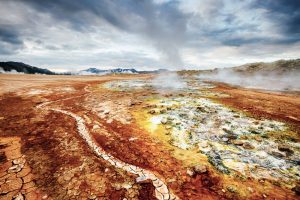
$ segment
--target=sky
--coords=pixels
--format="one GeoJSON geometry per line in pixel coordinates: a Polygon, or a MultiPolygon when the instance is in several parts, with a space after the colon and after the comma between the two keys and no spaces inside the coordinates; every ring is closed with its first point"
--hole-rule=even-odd
{"type": "Polygon", "coordinates": [[[56,71],[76,71],[92,67],[104,69],[116,67],[127,68],[131,67],[141,70],[149,70],[163,68],[172,70],[189,69],[209,69],[223,67],[229,67],[254,62],[269,62],[281,59],[291,59],[300,58],[300,0],[294,0],[75,0],[0,0],[0,61],[20,61],[34,66],[47,68],[56,71]]]}

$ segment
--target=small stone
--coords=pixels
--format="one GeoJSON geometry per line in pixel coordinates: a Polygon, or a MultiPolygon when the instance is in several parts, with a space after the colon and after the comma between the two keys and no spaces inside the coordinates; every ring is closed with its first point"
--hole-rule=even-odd
{"type": "Polygon", "coordinates": [[[188,175],[192,177],[192,175],[193,177],[195,173],[193,169],[189,168],[188,168],[186,172],[187,172],[188,175]]]}
{"type": "Polygon", "coordinates": [[[225,137],[224,137],[221,139],[225,142],[227,142],[229,139],[225,137]]]}
{"type": "Polygon", "coordinates": [[[230,129],[223,128],[223,131],[227,133],[227,134],[234,135],[233,131],[229,130],[230,129]]]}
{"type": "Polygon", "coordinates": [[[283,145],[279,145],[278,148],[279,151],[281,151],[285,152],[290,155],[291,155],[295,152],[288,147],[289,146],[283,145]]]}
{"type": "Polygon", "coordinates": [[[16,165],[25,164],[26,160],[25,159],[21,157],[21,158],[16,159],[12,161],[14,165],[16,165]]]}
{"type": "Polygon", "coordinates": [[[24,165],[14,165],[8,169],[8,173],[13,173],[20,172],[22,170],[23,166],[24,165]]]}
{"type": "Polygon", "coordinates": [[[244,144],[244,142],[240,140],[232,140],[231,143],[235,145],[239,145],[240,146],[244,144]]]}
{"type": "Polygon", "coordinates": [[[151,110],[147,112],[150,114],[155,114],[156,113],[155,110],[151,110]]]}
{"type": "Polygon", "coordinates": [[[101,128],[100,127],[100,126],[96,124],[94,125],[93,126],[93,130],[101,128]]]}
{"type": "Polygon", "coordinates": [[[161,111],[160,109],[160,114],[162,114],[166,113],[166,109],[162,109],[161,111]]]}
{"type": "Polygon", "coordinates": [[[105,110],[104,113],[106,115],[110,113],[110,111],[109,110],[105,110]]]}
{"type": "Polygon", "coordinates": [[[283,158],[281,157],[285,157],[285,155],[279,152],[273,151],[272,150],[271,154],[276,157],[283,158]]]}
{"type": "Polygon", "coordinates": [[[263,141],[261,137],[255,137],[254,139],[259,142],[262,142],[263,141]]]}
{"type": "Polygon", "coordinates": [[[139,139],[136,137],[131,137],[127,140],[132,141],[139,139]]]}
{"type": "Polygon", "coordinates": [[[92,200],[97,198],[97,196],[93,194],[89,194],[88,199],[91,199],[92,200]]]}
{"type": "Polygon", "coordinates": [[[64,180],[66,181],[70,181],[72,179],[72,175],[71,174],[68,174],[64,175],[64,180]]]}
{"type": "Polygon", "coordinates": [[[205,108],[200,106],[199,106],[195,109],[199,112],[206,112],[205,108]]]}
{"type": "Polygon", "coordinates": [[[166,124],[167,123],[167,119],[165,118],[164,117],[161,121],[161,124],[166,124]]]}
{"type": "Polygon", "coordinates": [[[238,136],[234,134],[227,134],[226,137],[231,140],[234,140],[238,138],[238,136]]]}
{"type": "Polygon", "coordinates": [[[250,187],[246,188],[249,190],[247,191],[254,192],[254,190],[250,187]]]}
{"type": "Polygon", "coordinates": [[[298,195],[300,195],[300,185],[296,185],[292,190],[298,195]]]}
{"type": "Polygon", "coordinates": [[[236,193],[237,192],[237,188],[234,186],[229,186],[228,185],[227,190],[232,193],[236,193]]]}
{"type": "Polygon", "coordinates": [[[20,193],[17,194],[17,195],[13,197],[13,200],[24,200],[24,196],[20,193]]]}
{"type": "Polygon", "coordinates": [[[243,145],[244,148],[247,149],[254,149],[255,147],[251,144],[249,142],[245,142],[243,145]]]}
{"type": "Polygon", "coordinates": [[[204,165],[197,165],[194,167],[194,171],[198,173],[203,173],[207,172],[207,167],[204,165]]]}

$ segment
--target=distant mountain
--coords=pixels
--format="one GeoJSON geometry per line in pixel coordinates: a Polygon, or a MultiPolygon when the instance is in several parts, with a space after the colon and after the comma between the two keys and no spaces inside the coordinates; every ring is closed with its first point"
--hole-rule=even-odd
{"type": "Polygon", "coordinates": [[[47,69],[43,69],[41,68],[35,67],[25,64],[21,62],[15,62],[9,61],[11,62],[0,62],[0,73],[16,73],[33,74],[41,74],[54,75],[55,73],[47,69]]]}
{"type": "Polygon", "coordinates": [[[300,59],[293,59],[291,60],[280,60],[273,62],[268,63],[260,62],[254,63],[250,63],[234,67],[222,68],[218,68],[206,70],[184,70],[178,71],[179,74],[184,75],[195,75],[206,74],[208,75],[213,74],[217,74],[221,72],[230,73],[235,73],[241,75],[266,75],[264,76],[272,75],[276,75],[295,74],[300,74],[300,59]]]}
{"type": "Polygon", "coordinates": [[[236,86],[242,86],[242,87],[259,89],[275,91],[300,91],[300,59],[296,59],[294,60],[281,60],[269,63],[252,63],[230,68],[220,68],[209,71],[198,71],[198,78],[205,80],[215,81],[230,84],[236,86]]]}
{"type": "Polygon", "coordinates": [[[137,70],[133,68],[129,68],[125,69],[120,68],[105,70],[103,70],[95,68],[90,68],[88,69],[79,71],[77,74],[80,75],[96,75],[113,74],[138,74],[155,73],[159,73],[169,71],[165,69],[154,70],[152,71],[137,71],[137,70]]]}
{"type": "Polygon", "coordinates": [[[96,75],[113,74],[137,74],[138,72],[138,71],[132,68],[133,69],[123,69],[119,68],[106,70],[103,70],[95,68],[90,68],[88,69],[79,71],[78,74],[81,75],[96,75]]]}
{"type": "Polygon", "coordinates": [[[300,71],[300,59],[296,59],[292,60],[279,60],[274,62],[266,63],[261,62],[257,63],[252,63],[239,66],[230,68],[225,68],[235,72],[247,75],[256,74],[268,75],[269,74],[283,75],[287,73],[299,73],[300,71]]]}

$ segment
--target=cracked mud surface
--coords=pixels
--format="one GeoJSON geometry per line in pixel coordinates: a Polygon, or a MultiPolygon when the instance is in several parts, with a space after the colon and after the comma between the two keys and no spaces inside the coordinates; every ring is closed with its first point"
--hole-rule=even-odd
{"type": "MultiPolygon", "coordinates": [[[[165,105],[169,100],[183,102],[181,98],[207,98],[244,113],[255,120],[278,120],[291,128],[288,133],[280,129],[284,134],[280,141],[286,141],[287,137],[298,145],[299,117],[299,97],[285,94],[273,94],[260,92],[255,100],[255,92],[226,86],[213,87],[209,84],[203,84],[208,89],[195,92],[194,88],[170,95],[159,93],[149,86],[143,87],[143,80],[148,80],[152,76],[129,76],[77,77],[73,80],[61,77],[47,78],[30,76],[33,81],[21,75],[25,86],[11,86],[18,77],[5,75],[6,89],[11,92],[0,95],[0,199],[170,199],[174,198],[185,199],[297,199],[299,191],[299,174],[282,185],[267,176],[255,177],[248,174],[241,175],[235,166],[222,162],[234,173],[226,174],[218,169],[219,160],[224,161],[223,154],[207,156],[205,152],[198,152],[199,138],[188,141],[185,149],[177,143],[170,142],[174,130],[184,125],[185,113],[180,113],[182,118],[173,119],[174,125],[162,119],[169,114],[174,115],[185,110],[178,105],[165,105]],[[270,103],[274,98],[279,105],[291,105],[295,112],[284,109],[279,110],[270,103]],[[260,107],[263,103],[267,106],[266,112],[260,107]],[[180,120],[181,124],[177,124],[176,120],[180,120]]],[[[225,141],[223,136],[218,142],[252,152],[257,148],[244,143],[252,138],[236,138],[225,141]]],[[[285,159],[294,159],[298,152],[297,147],[281,146],[274,156],[289,156],[285,159]]],[[[226,135],[229,128],[224,128],[226,124],[218,123],[221,127],[220,134],[226,135]]],[[[256,126],[250,119],[250,128],[241,127],[247,131],[256,126]]],[[[255,135],[256,143],[263,139],[259,133],[255,135]]],[[[277,137],[269,134],[272,139],[277,137]]],[[[208,148],[202,144],[201,148],[208,148]]],[[[248,135],[253,133],[242,133],[248,135]]]]}

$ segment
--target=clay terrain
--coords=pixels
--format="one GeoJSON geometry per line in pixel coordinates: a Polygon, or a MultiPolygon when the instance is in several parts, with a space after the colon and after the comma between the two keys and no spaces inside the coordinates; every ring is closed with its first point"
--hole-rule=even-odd
{"type": "Polygon", "coordinates": [[[164,79],[151,74],[90,76],[76,76],[0,74],[0,199],[107,199],[111,200],[148,199],[193,199],[197,200],[224,199],[299,199],[300,189],[300,98],[299,93],[248,89],[217,82],[205,82],[194,76],[185,76],[174,82],[166,84],[164,79]]]}

